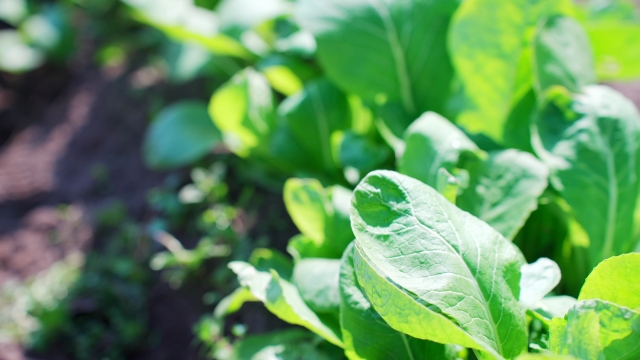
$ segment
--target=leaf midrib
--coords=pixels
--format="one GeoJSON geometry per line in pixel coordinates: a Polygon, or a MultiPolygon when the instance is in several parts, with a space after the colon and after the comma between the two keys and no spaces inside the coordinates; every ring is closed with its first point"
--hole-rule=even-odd
{"type": "Polygon", "coordinates": [[[413,99],[413,95],[411,87],[411,83],[403,48],[400,43],[398,33],[387,7],[378,0],[368,0],[382,21],[396,67],[396,73],[398,77],[399,84],[403,104],[406,111],[411,114],[416,112],[416,107],[413,99]]]}
{"type": "MultiPolygon", "coordinates": [[[[430,233],[435,235],[439,239],[448,247],[450,251],[458,257],[465,265],[464,267],[468,275],[473,281],[480,296],[481,301],[479,302],[482,304],[493,332],[495,339],[495,343],[499,354],[503,355],[503,349],[499,334],[497,331],[497,326],[493,318],[488,304],[476,278],[471,273],[469,267],[464,259],[441,235],[429,228],[418,219],[415,215],[415,209],[412,202],[408,202],[411,207],[411,217],[415,220],[416,224],[430,233]]],[[[460,238],[457,232],[451,223],[449,216],[443,211],[451,228],[454,232],[459,242],[460,242],[460,238]]],[[[402,184],[397,183],[398,187],[402,190],[406,198],[409,198],[407,190],[402,184]]],[[[440,209],[444,210],[440,205],[440,209]]]]}

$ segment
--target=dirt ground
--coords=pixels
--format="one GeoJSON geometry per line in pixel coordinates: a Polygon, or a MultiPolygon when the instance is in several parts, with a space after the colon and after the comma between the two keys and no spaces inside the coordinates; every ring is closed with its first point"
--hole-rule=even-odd
{"type": "MultiPolygon", "coordinates": [[[[154,95],[162,94],[165,99],[197,98],[204,91],[196,86],[173,88],[161,85],[143,92],[132,87],[132,73],[124,71],[100,71],[88,63],[77,62],[69,70],[47,67],[25,76],[0,76],[0,284],[10,279],[24,280],[50,267],[53,263],[78,250],[87,251],[94,246],[92,214],[117,199],[125,203],[132,218],[143,223],[150,215],[145,196],[149,189],[160,184],[167,175],[146,169],[141,158],[140,147],[154,95]]],[[[204,313],[200,297],[189,293],[189,289],[173,291],[158,278],[150,295],[151,329],[160,329],[162,340],[158,349],[139,355],[145,359],[196,359],[197,351],[192,345],[191,325],[204,313]]],[[[37,358],[23,353],[18,346],[0,346],[0,360],[15,360],[37,358]]]]}

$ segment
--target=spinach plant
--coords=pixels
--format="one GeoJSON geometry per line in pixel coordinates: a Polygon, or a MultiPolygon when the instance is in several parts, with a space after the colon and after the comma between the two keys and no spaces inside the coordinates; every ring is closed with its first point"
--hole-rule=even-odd
{"type": "Polygon", "coordinates": [[[637,17],[625,1],[583,5],[566,0],[509,1],[487,0],[325,0],[273,1],[240,17],[240,0],[223,0],[210,11],[184,0],[167,16],[143,0],[127,0],[139,20],[154,25],[174,39],[196,43],[239,68],[212,94],[207,113],[222,135],[203,142],[193,160],[219,142],[256,169],[282,183],[286,208],[300,232],[288,242],[293,260],[273,249],[259,249],[249,260],[229,263],[241,286],[221,302],[213,315],[219,319],[239,309],[245,301],[258,301],[284,321],[306,328],[316,336],[295,341],[281,333],[240,340],[235,345],[260,343],[241,356],[235,350],[228,358],[258,358],[271,354],[294,357],[303,349],[307,357],[345,356],[351,359],[474,359],[637,359],[637,304],[627,292],[633,275],[611,281],[613,298],[598,289],[604,272],[636,274],[638,243],[639,114],[633,104],[611,88],[596,84],[599,80],[626,79],[640,76],[633,44],[640,28],[637,17]]]}

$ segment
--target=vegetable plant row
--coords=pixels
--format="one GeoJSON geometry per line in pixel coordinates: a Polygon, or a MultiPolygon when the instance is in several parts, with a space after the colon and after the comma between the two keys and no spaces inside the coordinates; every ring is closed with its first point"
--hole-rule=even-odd
{"type": "Polygon", "coordinates": [[[229,263],[241,286],[219,304],[215,314],[219,319],[239,309],[245,301],[259,301],[282,320],[308,329],[275,332],[238,341],[232,352],[217,357],[244,359],[475,359],[640,359],[640,230],[638,199],[640,186],[640,115],[630,100],[597,80],[626,79],[640,75],[631,47],[640,35],[640,21],[623,1],[590,7],[563,0],[512,1],[484,0],[363,0],[223,1],[212,12],[186,1],[160,7],[156,1],[126,0],[135,16],[179,41],[211,51],[217,68],[240,68],[215,91],[208,106],[197,102],[175,105],[159,114],[145,142],[147,162],[160,168],[185,165],[199,159],[221,142],[266,183],[286,179],[283,192],[286,209],[301,233],[290,240],[287,249],[293,260],[273,249],[257,249],[249,260],[229,263]]]}

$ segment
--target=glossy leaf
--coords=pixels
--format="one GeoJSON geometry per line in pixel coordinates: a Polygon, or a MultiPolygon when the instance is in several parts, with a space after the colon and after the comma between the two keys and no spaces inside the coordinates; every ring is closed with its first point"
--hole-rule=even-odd
{"type": "Polygon", "coordinates": [[[340,299],[339,288],[340,266],[340,260],[334,259],[309,258],[300,260],[296,263],[293,274],[292,282],[298,289],[305,302],[314,312],[335,315],[339,315],[340,299]]]}
{"type": "Polygon", "coordinates": [[[590,267],[611,256],[630,252],[635,248],[636,242],[631,235],[633,231],[633,220],[640,178],[639,156],[640,144],[640,116],[632,103],[617,92],[603,86],[588,86],[579,94],[572,97],[562,93],[554,93],[534,126],[534,147],[540,158],[552,168],[552,183],[566,201],[575,217],[588,236],[588,260],[590,267]]]}
{"type": "Polygon", "coordinates": [[[577,21],[567,17],[552,17],[542,22],[538,28],[534,44],[534,63],[535,81],[534,85],[539,94],[543,94],[549,87],[556,85],[563,86],[573,92],[579,92],[582,87],[596,83],[595,66],[589,40],[584,30],[577,21]]]}
{"type": "Polygon", "coordinates": [[[373,308],[357,281],[354,265],[353,254],[354,248],[352,244],[344,253],[340,273],[340,317],[346,356],[352,360],[374,360],[395,359],[400,360],[439,359],[448,359],[445,345],[435,343],[423,340],[416,339],[395,330],[389,326],[373,308]]]}
{"type": "Polygon", "coordinates": [[[317,54],[320,62],[330,79],[347,92],[356,94],[366,101],[383,99],[400,104],[413,117],[426,110],[441,111],[448,96],[448,91],[453,73],[446,47],[446,36],[450,18],[458,2],[451,0],[436,1],[430,0],[401,1],[379,0],[328,0],[319,2],[315,0],[298,1],[297,16],[298,22],[315,36],[318,45],[317,54]]]}
{"type": "Polygon", "coordinates": [[[327,172],[332,173],[336,168],[331,146],[331,137],[334,132],[348,129],[351,125],[350,111],[346,96],[327,81],[321,80],[310,83],[300,92],[284,100],[278,110],[279,114],[287,123],[293,135],[311,157],[306,161],[311,161],[316,163],[327,172]]]}
{"type": "Polygon", "coordinates": [[[349,203],[351,196],[351,192],[344,188],[337,186],[326,189],[315,179],[294,179],[287,180],[284,189],[284,200],[287,211],[302,234],[293,238],[290,244],[289,250],[295,258],[322,257],[337,259],[341,257],[344,250],[353,239],[353,234],[351,230],[349,219],[349,203]]]}
{"type": "Polygon", "coordinates": [[[25,43],[17,31],[8,29],[10,30],[0,30],[0,70],[12,73],[20,73],[35,69],[44,63],[44,54],[25,43]]]}
{"type": "Polygon", "coordinates": [[[527,342],[524,308],[518,303],[520,274],[524,259],[515,246],[484,222],[457,208],[432,188],[414,179],[389,171],[377,171],[368,175],[356,188],[353,199],[352,224],[356,238],[355,266],[359,282],[374,308],[390,326],[411,336],[443,343],[452,343],[482,351],[483,356],[512,358],[526,350],[527,342]]]}
{"type": "Polygon", "coordinates": [[[244,262],[236,261],[229,263],[229,267],[238,275],[238,280],[242,286],[249,289],[255,298],[263,302],[267,309],[283,320],[291,324],[303,326],[332,343],[342,347],[342,343],[339,331],[334,324],[326,323],[306,305],[299,292],[296,287],[289,282],[281,278],[275,271],[267,272],[259,271],[249,264],[244,262]]]}
{"type": "Polygon", "coordinates": [[[212,122],[205,104],[197,102],[182,102],[170,106],[164,109],[155,117],[147,131],[143,146],[144,159],[148,166],[158,169],[168,169],[188,165],[198,160],[211,151],[221,140],[221,133],[212,122]]]}
{"type": "Polygon", "coordinates": [[[600,263],[591,273],[586,280],[579,295],[578,300],[585,300],[598,299],[611,302],[631,309],[640,312],[640,253],[633,253],[610,258],[600,263]]]}
{"type": "Polygon", "coordinates": [[[547,258],[541,258],[531,264],[525,264],[521,270],[522,276],[520,282],[520,295],[519,300],[526,308],[531,309],[550,292],[557,286],[560,281],[561,277],[560,269],[554,261],[547,258]]]}
{"type": "Polygon", "coordinates": [[[468,173],[469,181],[458,192],[456,203],[459,207],[487,222],[506,237],[513,238],[524,223],[532,211],[536,209],[538,199],[547,186],[548,171],[545,165],[530,154],[515,150],[494,151],[488,154],[482,151],[460,130],[444,118],[434,113],[426,113],[411,125],[405,135],[405,149],[398,166],[401,172],[422,181],[437,189],[439,168],[444,168],[448,173],[456,175],[462,170],[468,173]]]}
{"type": "Polygon", "coordinates": [[[546,165],[530,154],[512,149],[491,152],[486,160],[471,162],[464,167],[469,173],[469,186],[457,199],[457,205],[462,209],[467,211],[488,223],[506,237],[512,239],[524,224],[529,216],[538,206],[538,199],[546,188],[549,171],[546,165]]]}
{"type": "Polygon", "coordinates": [[[266,147],[270,136],[276,126],[275,113],[273,95],[266,78],[252,69],[248,68],[236,75],[214,93],[209,106],[209,113],[214,122],[222,132],[225,142],[230,149],[239,156],[246,157],[250,155],[253,150],[266,147]]]}
{"type": "Polygon", "coordinates": [[[398,166],[399,171],[421,181],[433,187],[437,185],[438,169],[445,168],[449,173],[453,173],[458,164],[461,154],[467,152],[480,154],[481,151],[465,134],[449,121],[436,113],[429,112],[424,114],[413,123],[407,130],[404,136],[405,149],[399,161],[398,166]]]}
{"type": "Polygon", "coordinates": [[[527,34],[533,30],[538,20],[547,16],[573,13],[571,1],[567,0],[518,0],[505,2],[500,0],[469,0],[462,3],[452,22],[449,38],[449,46],[456,72],[462,83],[466,103],[456,122],[473,134],[482,133],[499,143],[504,140],[504,126],[513,103],[521,98],[530,88],[531,69],[529,64],[531,55],[527,52],[531,41],[527,34]]]}
{"type": "Polygon", "coordinates": [[[640,353],[640,314],[629,309],[609,302],[599,300],[579,301],[570,311],[564,319],[554,319],[551,329],[550,347],[552,351],[561,354],[569,354],[585,360],[598,360],[602,359],[609,360],[626,360],[639,359],[640,353]]]}

